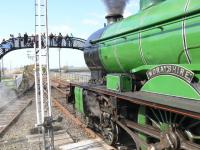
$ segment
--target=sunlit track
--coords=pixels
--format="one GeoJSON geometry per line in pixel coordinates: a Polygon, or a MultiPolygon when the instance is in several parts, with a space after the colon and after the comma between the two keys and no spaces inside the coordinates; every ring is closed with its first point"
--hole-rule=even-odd
{"type": "Polygon", "coordinates": [[[78,125],[82,128],[83,128],[85,132],[86,132],[89,137],[94,138],[99,137],[97,134],[90,129],[86,127],[87,126],[83,123],[77,118],[72,114],[71,114],[69,110],[62,105],[57,99],[54,99],[53,102],[53,106],[57,108],[59,111],[63,113],[65,117],[67,117],[71,119],[78,125]]]}
{"type": "MultiPolygon", "coordinates": [[[[78,125],[82,127],[89,136],[90,137],[94,138],[98,136],[97,134],[90,129],[86,127],[87,126],[83,124],[85,123],[83,123],[77,118],[64,106],[63,105],[58,99],[54,98],[53,99],[53,103],[54,107],[56,107],[59,111],[63,113],[65,117],[69,117],[71,119],[78,125]]],[[[68,94],[70,93],[65,91],[68,90],[65,88],[69,87],[69,83],[65,82],[66,81],[59,82],[62,80],[57,80],[55,79],[50,81],[54,82],[51,84],[54,89],[55,87],[55,91],[56,90],[60,93],[65,95],[65,97],[67,93],[68,94]],[[65,87],[62,86],[62,87],[59,85],[64,85],[65,87]]]]}
{"type": "Polygon", "coordinates": [[[19,117],[19,116],[32,101],[33,100],[27,100],[24,96],[24,98],[13,100],[2,107],[0,109],[0,136],[4,136],[3,135],[9,127],[15,120],[15,119],[19,117]]]}
{"type": "MultiPolygon", "coordinates": [[[[71,110],[67,104],[62,101],[62,98],[64,98],[69,95],[70,92],[69,91],[70,83],[67,82],[63,80],[58,79],[54,79],[52,80],[51,81],[51,86],[53,87],[52,91],[54,91],[53,93],[53,106],[60,112],[64,115],[63,116],[67,118],[72,120],[73,122],[74,123],[82,129],[89,138],[94,140],[95,142],[96,140],[99,141],[101,143],[100,141],[103,141],[103,139],[101,135],[97,132],[93,131],[92,129],[88,128],[83,119],[84,118],[80,118],[80,116],[76,114],[76,113],[75,109],[71,110]],[[55,94],[54,92],[56,91],[59,93],[55,94]],[[54,96],[58,96],[58,98],[55,98],[54,96]]],[[[103,146],[104,149],[114,150],[115,148],[111,146],[110,146],[103,142],[104,143],[103,146]]]]}

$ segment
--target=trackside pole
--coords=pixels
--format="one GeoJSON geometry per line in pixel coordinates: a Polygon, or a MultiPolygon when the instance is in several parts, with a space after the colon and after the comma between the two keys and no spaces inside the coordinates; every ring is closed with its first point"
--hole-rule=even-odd
{"type": "Polygon", "coordinates": [[[42,132],[43,136],[43,149],[46,150],[53,150],[54,148],[54,138],[53,129],[52,122],[53,124],[52,113],[51,91],[50,89],[49,68],[49,62],[48,31],[48,10],[47,3],[48,5],[48,0],[35,0],[35,35],[34,39],[35,57],[35,90],[36,106],[37,126],[40,132],[42,132]]]}

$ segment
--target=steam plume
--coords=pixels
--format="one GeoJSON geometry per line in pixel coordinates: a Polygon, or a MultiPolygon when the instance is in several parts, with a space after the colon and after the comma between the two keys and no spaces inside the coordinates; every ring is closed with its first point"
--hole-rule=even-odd
{"type": "Polygon", "coordinates": [[[103,0],[103,1],[106,6],[108,13],[108,15],[117,14],[123,15],[126,5],[129,1],[130,0],[103,0]]]}

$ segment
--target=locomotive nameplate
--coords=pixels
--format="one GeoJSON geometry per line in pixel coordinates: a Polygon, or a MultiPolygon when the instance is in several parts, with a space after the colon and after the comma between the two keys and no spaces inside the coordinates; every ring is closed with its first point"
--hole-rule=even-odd
{"type": "Polygon", "coordinates": [[[161,65],[159,66],[158,66],[148,71],[147,70],[146,76],[147,74],[148,79],[150,79],[157,76],[162,75],[173,75],[178,77],[184,80],[189,83],[191,83],[191,81],[192,81],[194,77],[194,73],[191,71],[187,69],[180,66],[174,65],[161,65]]]}

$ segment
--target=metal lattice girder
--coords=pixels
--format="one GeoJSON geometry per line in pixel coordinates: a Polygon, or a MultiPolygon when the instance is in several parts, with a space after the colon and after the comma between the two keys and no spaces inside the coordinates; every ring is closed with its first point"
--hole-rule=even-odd
{"type": "Polygon", "coordinates": [[[36,104],[37,124],[38,128],[42,130],[43,136],[43,148],[44,150],[48,149],[50,150],[54,149],[54,139],[53,135],[52,118],[52,108],[50,84],[49,73],[49,57],[48,36],[48,27],[47,6],[47,0],[35,0],[35,34],[34,38],[35,56],[35,88],[36,104]]]}

